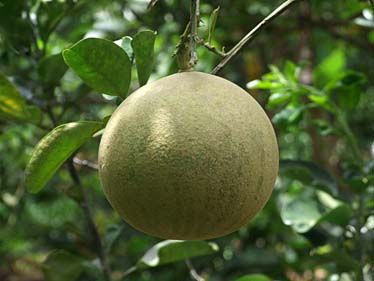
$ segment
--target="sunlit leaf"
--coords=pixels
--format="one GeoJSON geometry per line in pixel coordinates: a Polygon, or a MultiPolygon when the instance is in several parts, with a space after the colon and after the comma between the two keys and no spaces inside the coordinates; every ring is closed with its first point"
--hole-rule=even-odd
{"type": "Polygon", "coordinates": [[[214,34],[217,21],[220,9],[220,7],[218,7],[212,11],[209,21],[208,34],[208,43],[210,44],[212,40],[214,34]]]}
{"type": "Polygon", "coordinates": [[[65,61],[88,86],[100,93],[116,96],[126,97],[130,85],[131,75],[131,65],[129,57],[123,49],[112,42],[104,39],[92,38],[82,40],[62,53],[65,61]]]}
{"type": "Polygon", "coordinates": [[[134,54],[132,46],[132,42],[133,38],[129,36],[126,36],[122,38],[121,42],[121,46],[125,51],[129,57],[132,62],[134,55],[134,54]]]}
{"type": "Polygon", "coordinates": [[[246,275],[242,277],[241,277],[235,281],[271,281],[271,279],[264,275],[260,274],[249,274],[251,275],[246,275]]]}
{"type": "Polygon", "coordinates": [[[303,107],[287,107],[275,115],[273,116],[272,120],[274,124],[280,128],[284,128],[291,125],[297,124],[302,118],[302,116],[304,109],[303,107]]]}
{"type": "Polygon", "coordinates": [[[137,264],[138,269],[139,268],[156,267],[164,264],[176,262],[182,260],[193,257],[213,254],[218,251],[218,246],[214,243],[207,242],[203,241],[189,241],[171,240],[167,240],[157,244],[149,250],[147,252],[141,259],[137,264]]]}
{"type": "Polygon", "coordinates": [[[156,37],[156,33],[154,31],[146,30],[147,31],[142,31],[136,34],[131,43],[133,50],[135,58],[139,83],[141,87],[146,84],[152,72],[154,60],[154,45],[156,37]]]}
{"type": "Polygon", "coordinates": [[[285,225],[290,225],[296,232],[303,233],[308,231],[315,225],[321,217],[323,215],[319,212],[317,203],[311,200],[301,199],[295,199],[283,206],[281,210],[281,217],[285,225]]]}
{"type": "Polygon", "coordinates": [[[103,123],[97,122],[79,121],[58,126],[43,138],[34,149],[30,160],[26,168],[25,175],[25,180],[26,186],[30,192],[35,193],[41,190],[63,163],[81,146],[90,139],[92,135],[103,128],[103,123]]]}
{"type": "Polygon", "coordinates": [[[323,86],[338,77],[344,69],[346,65],[346,58],[343,49],[340,48],[335,50],[318,65],[314,71],[313,75],[314,83],[318,86],[323,86]]]}

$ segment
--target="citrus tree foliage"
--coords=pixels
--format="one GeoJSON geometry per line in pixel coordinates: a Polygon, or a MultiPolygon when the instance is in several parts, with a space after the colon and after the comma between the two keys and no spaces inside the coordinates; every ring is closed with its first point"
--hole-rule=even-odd
{"type": "MultiPolygon", "coordinates": [[[[99,1],[77,0],[43,1],[0,0],[0,280],[189,280],[193,279],[247,281],[270,280],[373,280],[374,185],[374,14],[369,2],[355,0],[341,1],[300,1],[270,25],[218,74],[247,89],[263,105],[276,130],[280,147],[280,171],[272,197],[263,210],[254,220],[237,232],[213,241],[162,241],[136,231],[120,220],[104,198],[97,173],[97,151],[102,129],[117,105],[136,89],[150,81],[179,71],[173,54],[189,18],[189,1],[166,0],[152,1],[99,1]]],[[[282,1],[209,0],[201,2],[200,38],[223,53],[238,42],[247,32],[282,1]]],[[[201,45],[198,51],[199,62],[195,69],[209,73],[222,58],[201,45]]]]}

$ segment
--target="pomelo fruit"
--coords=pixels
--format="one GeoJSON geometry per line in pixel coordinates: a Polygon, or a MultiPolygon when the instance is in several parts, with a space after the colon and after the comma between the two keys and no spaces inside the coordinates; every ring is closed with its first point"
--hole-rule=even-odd
{"type": "Polygon", "coordinates": [[[110,119],[104,132],[99,148],[99,172],[105,194],[112,206],[124,220],[137,229],[151,235],[166,239],[191,240],[209,239],[229,234],[247,223],[265,204],[271,194],[278,170],[278,148],[275,134],[271,123],[260,105],[245,91],[228,80],[213,75],[196,72],[183,72],[166,77],[142,87],[127,98],[116,110],[110,119]]]}

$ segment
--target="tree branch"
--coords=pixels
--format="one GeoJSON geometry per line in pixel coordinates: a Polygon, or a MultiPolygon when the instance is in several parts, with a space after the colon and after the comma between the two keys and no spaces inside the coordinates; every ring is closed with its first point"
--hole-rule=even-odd
{"type": "Polygon", "coordinates": [[[309,19],[310,24],[312,24],[323,31],[327,32],[328,33],[334,37],[338,39],[341,39],[345,41],[362,49],[364,49],[372,53],[374,53],[374,46],[367,41],[362,40],[358,39],[360,38],[352,37],[344,33],[338,31],[329,24],[329,21],[323,20],[322,19],[318,20],[313,19],[309,19]]]}
{"type": "Polygon", "coordinates": [[[82,196],[82,201],[79,203],[84,212],[87,222],[89,230],[94,240],[95,246],[103,271],[104,276],[106,281],[111,281],[111,272],[106,253],[102,244],[101,239],[93,218],[89,205],[87,195],[81,183],[80,178],[75,167],[74,168],[74,163],[72,157],[68,161],[69,172],[70,176],[74,182],[80,189],[82,196]]]}
{"type": "Polygon", "coordinates": [[[255,36],[278,16],[280,15],[291,6],[291,5],[300,0],[288,0],[282,4],[270,14],[266,17],[256,26],[236,45],[229,51],[225,57],[214,69],[211,73],[214,74],[218,73],[242,48],[252,40],[255,36]]]}

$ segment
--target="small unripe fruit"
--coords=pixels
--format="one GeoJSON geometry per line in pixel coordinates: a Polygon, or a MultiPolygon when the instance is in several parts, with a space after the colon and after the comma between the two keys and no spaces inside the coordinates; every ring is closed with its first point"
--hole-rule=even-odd
{"type": "Polygon", "coordinates": [[[109,121],[102,138],[99,151],[99,169],[101,181],[108,200],[121,217],[135,228],[151,235],[167,239],[191,240],[210,239],[228,234],[238,229],[254,217],[265,204],[271,194],[278,170],[278,150],[276,138],[272,125],[260,105],[245,91],[231,82],[217,76],[196,72],[185,72],[172,75],[151,83],[137,90],[120,105],[109,121]]]}

